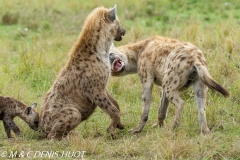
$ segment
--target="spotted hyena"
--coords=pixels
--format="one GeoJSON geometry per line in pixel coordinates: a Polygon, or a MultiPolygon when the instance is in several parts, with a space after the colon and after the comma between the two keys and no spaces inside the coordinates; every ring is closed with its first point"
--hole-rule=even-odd
{"type": "Polygon", "coordinates": [[[2,120],[6,134],[7,134],[8,138],[12,138],[11,131],[12,129],[17,136],[21,136],[20,130],[19,128],[14,121],[14,119],[17,115],[19,117],[27,123],[33,130],[37,130],[38,128],[39,117],[38,113],[35,109],[37,105],[38,104],[34,103],[30,106],[28,106],[23,103],[15,98],[9,97],[0,96],[0,120],[2,120]]]}
{"type": "Polygon", "coordinates": [[[207,68],[207,64],[202,51],[192,44],[190,43],[174,39],[156,36],[134,43],[122,46],[118,48],[112,47],[110,51],[110,59],[112,66],[112,76],[122,76],[133,73],[138,73],[142,86],[142,113],[141,118],[137,127],[130,130],[134,133],[141,132],[145,124],[148,119],[149,109],[151,99],[152,89],[154,83],[162,87],[162,92],[161,103],[159,107],[158,116],[159,125],[163,127],[169,102],[169,101],[175,105],[176,109],[176,113],[173,125],[173,129],[179,126],[181,119],[184,102],[179,96],[179,92],[193,84],[195,94],[195,98],[198,108],[198,116],[201,132],[205,134],[210,131],[207,125],[206,114],[206,100],[208,87],[213,90],[220,92],[223,96],[227,97],[229,96],[229,92],[216,82],[210,75],[207,68]]]}
{"type": "Polygon", "coordinates": [[[108,128],[108,130],[114,139],[116,136],[115,131],[116,127],[123,129],[124,125],[120,121],[119,107],[117,103],[110,95],[107,91],[107,85],[111,72],[109,58],[109,50],[113,40],[120,41],[125,33],[125,30],[121,27],[120,22],[116,14],[116,6],[110,10],[103,7],[99,7],[92,11],[85,21],[84,25],[77,41],[73,46],[70,52],[70,57],[65,67],[62,69],[54,83],[47,93],[43,103],[42,109],[40,115],[40,123],[39,127],[42,137],[46,137],[50,139],[62,139],[70,131],[79,125],[83,121],[87,119],[94,111],[97,106],[98,106],[110,116],[112,120],[108,128]]]}

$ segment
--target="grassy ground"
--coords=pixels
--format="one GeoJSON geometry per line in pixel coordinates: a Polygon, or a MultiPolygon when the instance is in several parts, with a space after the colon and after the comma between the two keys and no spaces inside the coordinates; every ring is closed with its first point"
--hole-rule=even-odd
{"type": "Polygon", "coordinates": [[[109,85],[109,90],[119,103],[121,107],[121,118],[127,129],[118,132],[118,140],[112,140],[106,131],[110,118],[98,108],[92,117],[76,128],[65,140],[60,141],[38,140],[38,133],[34,132],[20,119],[16,117],[16,122],[23,133],[23,139],[7,140],[2,124],[0,124],[0,157],[4,157],[3,153],[9,154],[17,152],[19,156],[28,154],[32,158],[40,159],[41,156],[46,158],[43,151],[51,151],[60,155],[52,155],[50,159],[73,159],[69,157],[80,158],[79,151],[86,151],[83,157],[87,159],[219,159],[240,159],[240,114],[239,110],[240,104],[240,37],[240,4],[238,0],[225,1],[221,0],[204,0],[200,1],[194,0],[189,1],[181,0],[176,1],[172,0],[130,0],[115,1],[101,0],[84,1],[80,0],[63,1],[51,0],[31,1],[17,0],[0,0],[0,94],[15,97],[28,104],[36,102],[41,106],[43,97],[52,84],[57,74],[66,62],[68,58],[68,52],[80,33],[85,18],[92,9],[100,5],[111,7],[116,3],[118,7],[118,15],[123,27],[128,31],[122,42],[115,43],[117,46],[148,37],[154,34],[176,38],[193,43],[203,51],[207,60],[211,75],[221,84],[229,89],[231,96],[227,99],[216,93],[209,91],[207,102],[207,120],[212,133],[205,136],[200,135],[197,117],[197,111],[192,89],[181,94],[185,104],[181,126],[175,131],[170,130],[175,112],[174,106],[170,105],[165,129],[151,128],[151,125],[157,122],[157,112],[160,101],[161,89],[155,86],[153,94],[149,120],[142,133],[135,135],[131,134],[127,131],[136,126],[141,115],[141,85],[136,74],[120,78],[111,78],[109,85]],[[61,157],[60,153],[65,153],[68,151],[72,153],[61,157]]]}

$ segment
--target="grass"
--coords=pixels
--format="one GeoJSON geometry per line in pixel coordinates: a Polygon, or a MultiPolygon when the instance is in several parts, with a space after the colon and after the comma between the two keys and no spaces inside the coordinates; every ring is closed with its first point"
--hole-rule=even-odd
{"type": "MultiPolygon", "coordinates": [[[[204,52],[211,75],[221,84],[229,89],[231,96],[227,99],[209,90],[207,102],[207,120],[212,133],[204,136],[199,134],[196,106],[192,89],[181,94],[185,102],[182,122],[179,128],[174,132],[171,128],[175,111],[174,106],[170,104],[165,128],[150,128],[157,120],[157,114],[161,93],[161,89],[155,86],[153,94],[149,119],[142,133],[134,135],[127,131],[136,126],[139,120],[141,112],[141,85],[136,74],[120,78],[112,77],[109,83],[109,90],[119,103],[121,107],[121,118],[126,127],[124,131],[118,131],[118,140],[112,140],[106,130],[110,120],[109,116],[99,109],[86,121],[82,123],[65,139],[61,141],[43,140],[38,140],[38,133],[33,131],[19,118],[15,119],[23,134],[23,138],[19,139],[8,140],[1,123],[0,126],[0,154],[6,151],[9,156],[12,151],[18,151],[17,155],[21,156],[21,152],[27,153],[31,150],[31,158],[39,151],[69,152],[80,151],[86,151],[84,159],[191,159],[240,159],[240,129],[239,125],[240,119],[239,109],[240,105],[240,47],[239,43],[240,31],[239,27],[240,23],[240,4],[238,0],[225,1],[221,0],[205,1],[194,0],[184,1],[164,0],[160,1],[152,0],[113,1],[101,0],[84,1],[74,0],[70,1],[44,0],[40,1],[6,0],[0,0],[0,42],[1,46],[0,55],[0,94],[15,97],[28,104],[36,101],[41,107],[43,97],[50,87],[59,71],[65,64],[68,58],[68,52],[80,33],[85,18],[92,9],[100,5],[111,7],[116,3],[118,7],[117,12],[122,25],[127,31],[123,41],[115,43],[116,46],[148,37],[155,34],[179,39],[193,43],[204,52]]],[[[66,156],[53,157],[45,159],[72,159],[66,156]]],[[[35,159],[40,159],[39,155],[35,155],[35,159]]]]}

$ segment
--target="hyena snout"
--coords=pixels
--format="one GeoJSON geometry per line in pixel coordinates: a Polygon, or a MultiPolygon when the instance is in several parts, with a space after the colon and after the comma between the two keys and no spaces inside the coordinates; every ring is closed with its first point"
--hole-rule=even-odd
{"type": "Polygon", "coordinates": [[[118,56],[113,53],[110,53],[109,56],[110,61],[111,65],[111,70],[112,74],[116,73],[120,73],[120,72],[124,71],[125,67],[125,63],[122,61],[121,57],[118,56]]]}
{"type": "Polygon", "coordinates": [[[126,32],[125,29],[124,29],[121,27],[120,26],[117,30],[116,36],[114,38],[115,41],[121,41],[122,40],[122,36],[124,36],[126,32]]]}
{"type": "Polygon", "coordinates": [[[36,108],[37,104],[35,103],[30,106],[28,108],[27,106],[24,112],[25,116],[25,120],[31,129],[36,130],[38,130],[39,120],[39,115],[37,111],[36,112],[36,108]]]}

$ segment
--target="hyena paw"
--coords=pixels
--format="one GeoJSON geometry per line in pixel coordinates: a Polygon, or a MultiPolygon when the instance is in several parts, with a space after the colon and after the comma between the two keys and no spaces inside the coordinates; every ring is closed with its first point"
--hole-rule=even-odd
{"type": "Polygon", "coordinates": [[[120,122],[119,122],[117,126],[117,128],[121,129],[122,131],[125,127],[125,125],[120,122]]]}
{"type": "Polygon", "coordinates": [[[178,128],[180,124],[180,122],[174,121],[173,126],[172,124],[172,128],[173,130],[178,128]]]}
{"type": "Polygon", "coordinates": [[[116,139],[117,137],[115,130],[116,129],[112,126],[110,126],[109,128],[108,126],[107,132],[111,134],[112,139],[116,139]]]}
{"type": "Polygon", "coordinates": [[[164,120],[159,120],[159,122],[158,123],[160,127],[164,127],[165,125],[165,124],[164,120]]]}
{"type": "Polygon", "coordinates": [[[140,133],[142,131],[142,127],[141,126],[137,126],[137,127],[129,130],[129,132],[134,133],[140,133]]]}
{"type": "Polygon", "coordinates": [[[204,135],[209,134],[212,132],[208,129],[210,128],[205,128],[207,129],[203,129],[202,132],[204,135]]]}
{"type": "Polygon", "coordinates": [[[154,124],[150,127],[155,128],[159,125],[156,123],[154,124]]]}
{"type": "Polygon", "coordinates": [[[163,120],[159,120],[159,122],[154,124],[150,127],[155,128],[158,126],[160,127],[160,128],[165,126],[165,125],[163,120]]]}

